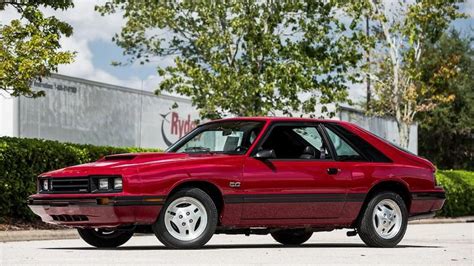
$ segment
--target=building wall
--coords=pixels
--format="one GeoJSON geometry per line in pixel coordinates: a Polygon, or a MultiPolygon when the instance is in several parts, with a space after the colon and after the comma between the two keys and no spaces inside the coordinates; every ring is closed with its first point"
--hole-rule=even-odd
{"type": "Polygon", "coordinates": [[[190,101],[182,98],[167,96],[157,96],[152,93],[59,75],[53,75],[52,77],[43,79],[41,83],[35,82],[32,88],[45,90],[46,97],[31,99],[20,96],[19,103],[19,137],[39,138],[86,144],[120,146],[131,146],[157,148],[165,148],[193,128],[198,117],[198,113],[192,106],[190,101]]]}
{"type": "Polygon", "coordinates": [[[18,136],[19,132],[18,131],[18,98],[11,97],[4,92],[0,90],[0,136],[18,136]]]}

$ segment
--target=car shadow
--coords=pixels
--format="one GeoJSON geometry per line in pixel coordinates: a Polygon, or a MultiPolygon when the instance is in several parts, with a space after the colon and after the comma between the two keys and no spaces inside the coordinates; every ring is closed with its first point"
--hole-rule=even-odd
{"type": "MultiPolygon", "coordinates": [[[[305,244],[297,246],[285,246],[277,244],[221,244],[207,245],[201,248],[201,250],[226,249],[286,249],[297,248],[301,249],[312,248],[370,248],[363,244],[341,243],[314,243],[312,244],[305,244]]],[[[63,247],[41,248],[48,250],[115,250],[174,250],[163,246],[123,246],[116,248],[105,248],[83,247],[63,247]]],[[[399,245],[393,248],[442,248],[439,246],[412,245],[399,245]]]]}

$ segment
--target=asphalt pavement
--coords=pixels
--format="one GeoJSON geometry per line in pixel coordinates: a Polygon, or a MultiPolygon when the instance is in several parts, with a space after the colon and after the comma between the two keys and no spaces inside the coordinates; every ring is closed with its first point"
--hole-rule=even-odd
{"type": "Polygon", "coordinates": [[[285,247],[277,243],[269,236],[215,235],[203,249],[195,250],[171,250],[166,248],[153,236],[136,236],[123,246],[116,249],[97,249],[89,246],[80,239],[13,242],[0,243],[0,265],[80,265],[136,265],[140,264],[153,265],[226,265],[230,264],[251,265],[309,265],[332,264],[357,264],[361,265],[376,264],[448,265],[473,265],[474,240],[474,223],[452,223],[448,224],[413,224],[409,225],[405,238],[396,248],[367,248],[358,237],[346,237],[346,230],[316,233],[307,243],[298,247],[285,247]]]}

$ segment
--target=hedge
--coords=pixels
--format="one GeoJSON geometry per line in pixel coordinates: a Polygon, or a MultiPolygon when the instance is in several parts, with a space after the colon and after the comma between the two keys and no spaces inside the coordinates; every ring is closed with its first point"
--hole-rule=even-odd
{"type": "MultiPolygon", "coordinates": [[[[36,189],[35,179],[38,174],[63,167],[94,161],[105,155],[121,153],[145,151],[158,151],[150,149],[130,148],[120,148],[105,146],[84,145],[37,139],[29,139],[6,137],[0,137],[0,222],[11,218],[27,221],[37,219],[31,212],[26,204],[26,198],[31,194],[35,193],[36,189]]],[[[454,217],[474,214],[474,172],[455,170],[441,170],[437,172],[437,182],[444,187],[447,193],[447,198],[444,208],[439,212],[440,216],[454,217]]]]}
{"type": "Polygon", "coordinates": [[[27,197],[36,192],[36,184],[35,180],[38,174],[63,167],[85,163],[97,160],[105,155],[123,153],[145,151],[156,151],[158,150],[135,148],[121,148],[106,146],[98,146],[67,143],[62,143],[55,141],[35,139],[30,139],[6,137],[0,137],[0,221],[11,218],[29,221],[36,219],[26,204],[27,197]]]}
{"type": "Polygon", "coordinates": [[[441,170],[436,173],[437,183],[444,187],[446,194],[446,199],[444,207],[438,214],[438,216],[454,217],[461,216],[474,215],[474,172],[458,170],[441,170]]]}

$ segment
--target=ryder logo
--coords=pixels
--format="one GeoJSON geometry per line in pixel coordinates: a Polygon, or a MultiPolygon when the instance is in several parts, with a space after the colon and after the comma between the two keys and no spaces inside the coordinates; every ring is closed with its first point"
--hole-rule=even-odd
{"type": "Polygon", "coordinates": [[[196,125],[192,120],[191,122],[191,117],[189,113],[186,120],[181,120],[179,117],[178,113],[174,112],[172,112],[171,127],[171,134],[176,135],[178,135],[180,139],[183,135],[184,135],[189,132],[196,127],[196,125]]]}
{"type": "Polygon", "coordinates": [[[180,138],[189,132],[196,127],[196,123],[191,120],[191,116],[189,113],[186,118],[182,119],[177,112],[169,112],[165,114],[160,114],[163,118],[161,126],[161,132],[164,141],[167,146],[170,146],[175,142],[170,139],[176,140],[180,138]],[[168,119],[168,117],[171,113],[171,123],[168,119]],[[164,129],[167,128],[168,130],[164,129]]]}

